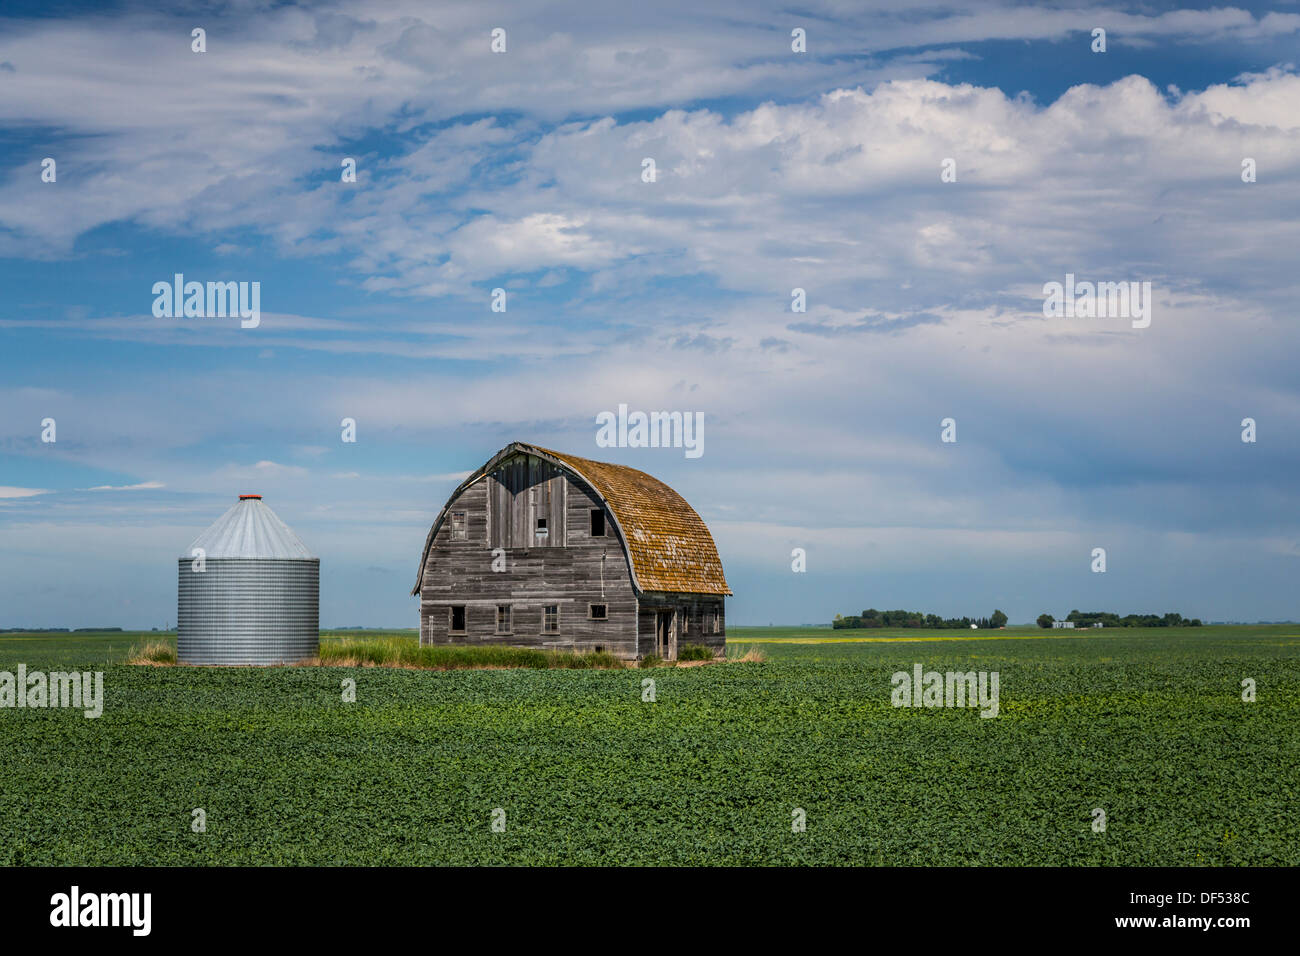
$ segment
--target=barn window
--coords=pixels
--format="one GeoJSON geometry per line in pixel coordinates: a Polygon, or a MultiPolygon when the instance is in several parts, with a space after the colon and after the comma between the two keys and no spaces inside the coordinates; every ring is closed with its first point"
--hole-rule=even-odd
{"type": "Polygon", "coordinates": [[[548,605],[543,607],[543,630],[547,633],[559,633],[559,605],[548,605]]]}
{"type": "Polygon", "coordinates": [[[603,604],[591,604],[589,607],[589,615],[592,620],[607,620],[607,605],[603,604]]]}
{"type": "Polygon", "coordinates": [[[450,614],[450,631],[455,632],[464,632],[466,628],[466,623],[465,606],[453,606],[449,608],[450,614]]]}
{"type": "Polygon", "coordinates": [[[716,634],[720,632],[720,616],[717,611],[712,613],[712,633],[716,634]]]}
{"type": "Polygon", "coordinates": [[[511,605],[497,605],[497,610],[496,629],[498,634],[506,634],[511,632],[511,605]]]}
{"type": "Polygon", "coordinates": [[[689,610],[683,610],[681,617],[683,634],[688,634],[690,629],[690,615],[689,610]]]}
{"type": "Polygon", "coordinates": [[[451,540],[467,540],[466,512],[452,512],[451,517],[451,540]]]}
{"type": "Polygon", "coordinates": [[[605,536],[605,515],[603,509],[591,509],[590,514],[590,533],[592,537],[601,537],[605,536]]]}
{"type": "Polygon", "coordinates": [[[536,525],[535,534],[539,537],[546,537],[548,534],[548,519],[543,517],[536,518],[536,525]]]}

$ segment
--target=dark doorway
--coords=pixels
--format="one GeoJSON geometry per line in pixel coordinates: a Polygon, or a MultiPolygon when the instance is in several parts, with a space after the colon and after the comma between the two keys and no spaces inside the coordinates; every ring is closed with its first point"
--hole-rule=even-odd
{"type": "Polygon", "coordinates": [[[670,610],[661,610],[656,613],[656,644],[655,653],[663,659],[673,659],[675,655],[675,627],[674,612],[670,610]]]}

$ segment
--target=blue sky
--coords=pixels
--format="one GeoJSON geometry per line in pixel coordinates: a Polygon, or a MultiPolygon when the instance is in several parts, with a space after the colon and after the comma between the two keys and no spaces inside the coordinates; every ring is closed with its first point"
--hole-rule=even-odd
{"type": "Polygon", "coordinates": [[[175,557],[242,492],[258,491],[322,558],[322,624],[415,626],[417,602],[408,595],[428,525],[461,477],[513,439],[638,466],[674,485],[712,527],[733,590],[732,623],[810,623],[875,605],[981,616],[1000,606],[1016,621],[1082,608],[1183,613],[1208,619],[1295,619],[1300,552],[1296,255],[1300,238],[1300,5],[1135,5],[662,3],[624,10],[593,4],[318,4],[6,4],[0,32],[0,522],[0,626],[156,626],[175,619],[175,557]],[[1149,329],[1120,318],[1045,318],[1042,286],[1069,273],[1097,281],[1151,281],[1156,308],[1149,329]],[[261,282],[261,325],[216,318],[154,318],[152,284],[181,272],[190,280],[261,282]],[[597,448],[596,414],[619,407],[704,413],[706,450],[597,448]],[[1107,573],[1090,572],[1092,548],[1107,548],[1107,573]],[[943,418],[957,419],[957,442],[939,442],[943,418]],[[344,157],[357,160],[357,183],[339,181],[344,157]],[[807,53],[790,51],[792,28],[807,30],[807,53]],[[357,420],[357,443],[340,441],[343,417],[357,420]],[[807,573],[790,572],[794,547],[807,550],[807,573]],[[507,312],[489,310],[493,288],[507,289],[507,312]],[[1107,29],[1107,52],[1091,52],[1093,27],[1107,29]],[[207,52],[191,52],[192,28],[206,29],[207,52]],[[1240,441],[1244,417],[1257,420],[1258,441],[1240,441]],[[41,442],[42,419],[57,420],[57,442],[41,442]],[[793,288],[806,290],[807,313],[791,313],[793,288]],[[57,182],[41,182],[43,158],[57,160],[57,182]],[[506,29],[506,53],[488,48],[495,27],[506,29]],[[656,159],[656,182],[641,182],[643,158],[656,159]],[[957,182],[939,180],[946,158],[956,160],[957,182]],[[1241,181],[1245,157],[1256,160],[1257,182],[1241,181]]]}

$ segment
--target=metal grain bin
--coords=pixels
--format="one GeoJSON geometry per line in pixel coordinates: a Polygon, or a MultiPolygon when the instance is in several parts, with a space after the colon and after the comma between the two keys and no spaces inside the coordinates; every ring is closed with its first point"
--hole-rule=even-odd
{"type": "Polygon", "coordinates": [[[238,503],[195,540],[179,561],[178,598],[178,658],[188,664],[267,664],[288,663],[315,656],[319,649],[319,559],[311,554],[295,533],[256,495],[241,495],[238,503]]]}

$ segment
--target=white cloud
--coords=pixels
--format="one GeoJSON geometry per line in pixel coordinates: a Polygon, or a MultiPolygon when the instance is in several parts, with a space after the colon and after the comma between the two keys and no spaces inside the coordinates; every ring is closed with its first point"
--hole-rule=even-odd
{"type": "Polygon", "coordinates": [[[154,490],[166,487],[164,483],[156,481],[147,481],[141,483],[117,486],[105,485],[92,487],[86,490],[93,491],[121,491],[144,490],[154,490]]]}
{"type": "MultiPolygon", "coordinates": [[[[1116,44],[1158,37],[1164,41],[1249,40],[1292,35],[1300,29],[1300,14],[1272,13],[1259,17],[1235,8],[1136,15],[1101,9],[1047,10],[990,4],[969,15],[934,9],[921,18],[906,4],[882,4],[867,10],[829,9],[803,14],[816,56],[790,54],[786,9],[735,2],[718,5],[680,3],[593,20],[581,4],[531,10],[505,5],[498,14],[510,23],[510,53],[490,54],[482,6],[469,3],[440,4],[436,25],[422,3],[394,2],[253,10],[223,20],[207,55],[189,51],[189,19],[154,14],[8,21],[0,58],[13,68],[0,73],[0,123],[44,125],[70,134],[52,148],[65,172],[56,189],[29,190],[40,155],[16,166],[0,193],[0,210],[11,255],[66,254],[78,236],[104,223],[121,221],[212,236],[221,255],[241,248],[224,237],[237,227],[266,231],[287,248],[349,249],[380,262],[403,247],[415,261],[464,227],[445,205],[427,222],[408,218],[409,235],[392,227],[406,199],[453,188],[470,178],[479,159],[532,138],[535,123],[738,96],[795,98],[892,79],[922,79],[964,54],[961,50],[917,51],[917,47],[998,39],[1086,42],[1091,25],[1105,21],[1116,44]],[[361,154],[357,187],[342,189],[336,178],[344,142],[377,128],[409,129],[458,117],[504,113],[525,117],[513,132],[488,119],[450,126],[410,155],[390,162],[361,154]],[[354,205],[342,226],[338,212],[344,199],[354,205]],[[138,69],[145,50],[151,67],[148,77],[138,69]],[[153,83],[153,74],[178,77],[175,83],[153,83]]],[[[528,215],[574,220],[573,212],[495,210],[514,249],[523,261],[590,262],[610,237],[570,232],[528,215]]],[[[706,153],[660,164],[681,181],[711,164],[706,153]]],[[[453,274],[404,285],[438,295],[458,278],[453,274]]],[[[834,182],[876,154],[819,169],[834,182]]],[[[497,240],[471,228],[460,241],[491,250],[497,240]]],[[[1274,115],[1287,99],[1249,108],[1274,115]]],[[[657,145],[651,135],[627,143],[638,148],[657,145]]],[[[977,144],[984,126],[962,124],[977,144]]],[[[607,158],[618,163],[642,158],[616,152],[607,158]]],[[[617,180],[632,184],[639,165],[617,180]]]]}
{"type": "Polygon", "coordinates": [[[9,486],[0,486],[0,499],[17,498],[26,498],[50,493],[50,489],[28,488],[9,486]]]}

